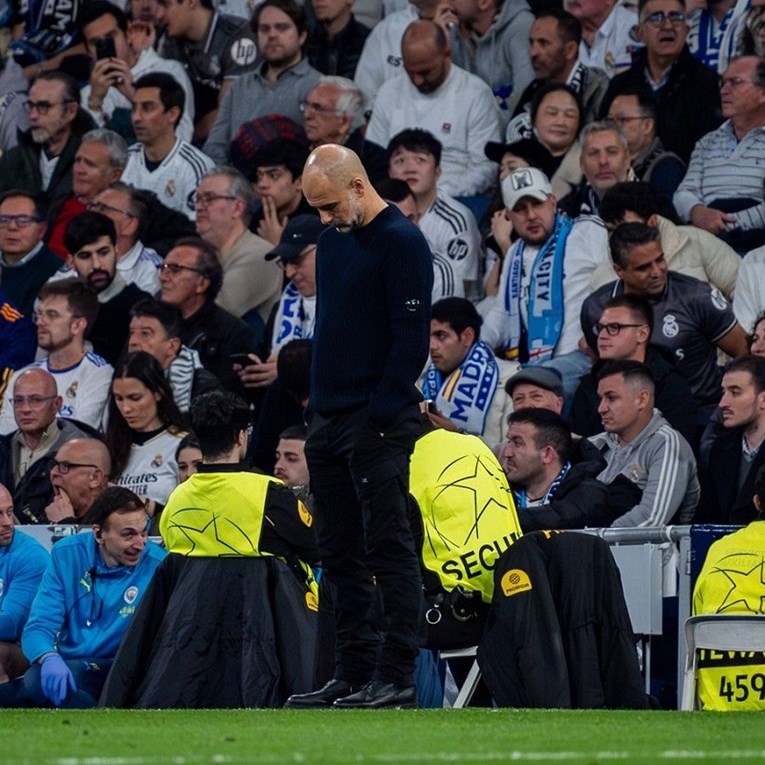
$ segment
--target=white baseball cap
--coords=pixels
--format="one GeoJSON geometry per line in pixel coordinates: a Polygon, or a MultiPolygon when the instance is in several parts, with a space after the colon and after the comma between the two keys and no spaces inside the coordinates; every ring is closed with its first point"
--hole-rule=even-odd
{"type": "Polygon", "coordinates": [[[501,188],[503,201],[507,209],[512,210],[523,197],[531,197],[541,202],[546,200],[553,192],[548,178],[540,169],[530,167],[516,169],[502,181],[501,188]]]}

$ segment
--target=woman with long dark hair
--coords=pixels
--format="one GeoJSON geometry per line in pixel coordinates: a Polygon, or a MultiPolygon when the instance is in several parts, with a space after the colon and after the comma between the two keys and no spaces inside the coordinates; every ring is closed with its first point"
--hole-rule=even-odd
{"type": "Polygon", "coordinates": [[[145,352],[134,352],[116,366],[112,384],[106,440],[114,459],[113,475],[115,483],[126,487],[152,501],[155,506],[149,510],[159,511],[178,482],[178,468],[176,460],[176,451],[180,442],[186,434],[184,419],[173,399],[171,388],[160,365],[153,356],[145,352]]]}

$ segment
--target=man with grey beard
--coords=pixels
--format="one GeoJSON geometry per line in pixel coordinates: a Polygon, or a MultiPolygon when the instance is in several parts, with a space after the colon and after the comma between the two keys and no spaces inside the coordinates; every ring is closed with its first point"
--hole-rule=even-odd
{"type": "Polygon", "coordinates": [[[59,205],[72,193],[72,166],[82,135],[95,127],[89,115],[81,110],[79,88],[76,81],[65,73],[54,71],[40,74],[31,84],[26,103],[30,126],[28,130],[19,135],[19,144],[0,158],[0,192],[15,188],[43,198],[54,215],[59,205]]]}

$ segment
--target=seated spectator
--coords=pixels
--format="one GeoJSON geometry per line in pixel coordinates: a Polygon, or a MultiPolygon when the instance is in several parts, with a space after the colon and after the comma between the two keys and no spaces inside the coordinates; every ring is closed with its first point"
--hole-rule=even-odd
{"type": "Polygon", "coordinates": [[[572,88],[563,84],[551,83],[539,88],[532,98],[529,115],[532,127],[532,134],[528,140],[539,143],[544,157],[543,163],[539,164],[535,160],[529,163],[542,169],[548,176],[557,198],[561,199],[582,181],[581,158],[581,151],[578,138],[582,123],[581,107],[572,88]]]}
{"type": "Polygon", "coordinates": [[[218,379],[223,387],[235,391],[242,391],[239,378],[233,367],[233,356],[255,352],[259,346],[259,337],[245,322],[216,305],[215,300],[223,282],[223,270],[215,248],[198,238],[184,238],[169,252],[160,271],[160,300],[179,309],[182,319],[180,339],[185,346],[197,352],[204,367],[218,379]]]}
{"type": "Polygon", "coordinates": [[[663,144],[656,134],[656,122],[657,116],[655,103],[641,89],[625,90],[614,96],[608,111],[608,118],[620,126],[627,140],[632,170],[637,180],[649,185],[653,190],[671,198],[686,173],[686,165],[677,154],[665,150],[663,144]]]}
{"type": "Polygon", "coordinates": [[[636,29],[638,37],[646,46],[635,52],[630,68],[614,77],[603,100],[601,117],[609,113],[614,97],[630,92],[640,91],[654,100],[656,111],[655,131],[665,150],[676,154],[687,164],[695,144],[702,136],[718,127],[721,121],[718,76],[693,57],[686,44],[688,32],[685,0],[643,0],[639,4],[640,22],[636,29]]]}
{"type": "Polygon", "coordinates": [[[39,195],[50,212],[63,202],[72,191],[72,166],[82,135],[95,127],[91,117],[79,107],[80,95],[77,80],[63,72],[51,71],[36,76],[30,86],[27,102],[30,118],[30,128],[19,136],[18,146],[4,153],[0,160],[0,192],[16,188],[35,196],[39,195]]]}
{"type": "Polygon", "coordinates": [[[354,0],[313,0],[312,5],[315,22],[309,29],[306,44],[306,55],[311,66],[324,75],[338,75],[352,80],[366,39],[371,30],[355,18],[352,12],[354,0]]]}
{"type": "Polygon", "coordinates": [[[52,222],[47,237],[48,246],[64,260],[67,254],[63,239],[65,229],[73,217],[86,211],[97,195],[120,178],[127,162],[127,144],[123,138],[111,130],[103,128],[97,128],[84,134],[75,154],[72,172],[72,191],[51,214],[52,222]]]}
{"type": "Polygon", "coordinates": [[[578,346],[581,331],[576,322],[576,317],[587,294],[592,273],[606,258],[607,241],[605,228],[594,219],[586,218],[574,221],[557,211],[556,200],[547,177],[537,169],[525,168],[512,172],[502,183],[502,191],[508,217],[518,238],[508,253],[502,270],[498,296],[487,317],[482,332],[483,340],[491,348],[499,348],[506,358],[533,365],[540,364],[557,369],[562,374],[566,393],[572,395],[580,377],[589,367],[589,361],[578,346]]]}
{"type": "Polygon", "coordinates": [[[610,507],[607,488],[596,478],[605,465],[602,459],[572,463],[573,442],[570,430],[560,415],[545,408],[524,408],[514,410],[508,417],[507,440],[502,453],[503,465],[512,489],[520,525],[524,532],[547,529],[572,529],[610,526],[616,517],[610,507]]]}
{"type": "Polygon", "coordinates": [[[654,327],[654,315],[652,305],[647,298],[631,294],[623,294],[607,300],[597,324],[597,360],[591,371],[582,377],[573,399],[569,419],[572,430],[580,436],[592,436],[602,431],[602,421],[598,410],[599,398],[597,390],[599,375],[605,364],[615,361],[632,360],[646,365],[655,383],[655,405],[672,428],[678,431],[692,446],[696,445],[698,411],[687,379],[675,369],[674,360],[666,351],[650,343],[654,327]]]}
{"type": "Polygon", "coordinates": [[[545,7],[537,13],[529,31],[530,59],[535,78],[525,89],[519,99],[506,135],[517,135],[530,139],[532,126],[529,111],[530,102],[537,90],[549,83],[566,84],[572,88],[580,104],[584,123],[592,121],[598,116],[601,102],[609,83],[608,77],[603,70],[584,65],[579,58],[579,49],[583,33],[579,22],[567,11],[553,7],[545,7]]]}
{"type": "MultiPolygon", "coordinates": [[[[660,196],[647,184],[627,182],[617,184],[608,190],[602,200],[600,215],[609,230],[613,230],[620,224],[626,222],[641,222],[658,229],[660,242],[668,268],[675,272],[687,275],[708,283],[722,292],[729,301],[733,296],[741,263],[741,259],[732,248],[713,235],[694,226],[678,226],[675,212],[669,201],[660,196]]],[[[616,275],[611,261],[603,265],[593,274],[592,287],[599,287],[613,280],[616,275]]]]}
{"type": "Polygon", "coordinates": [[[176,461],[178,465],[178,484],[182,483],[196,473],[202,461],[202,455],[198,441],[195,435],[189,433],[181,440],[176,451],[176,461]]]}
{"type": "Polygon", "coordinates": [[[474,215],[467,207],[437,187],[438,180],[442,173],[441,163],[442,143],[426,130],[415,128],[404,130],[393,137],[387,147],[389,159],[389,177],[407,182],[412,190],[416,204],[416,222],[429,244],[432,252],[451,261],[455,270],[462,279],[466,294],[477,295],[482,274],[482,256],[480,235],[474,215]]]}
{"type": "Polygon", "coordinates": [[[634,7],[620,0],[596,0],[592,2],[582,2],[582,0],[564,0],[563,8],[577,19],[582,29],[582,37],[579,47],[579,59],[584,65],[604,70],[610,78],[630,66],[632,54],[641,46],[631,37],[630,32],[638,20],[634,7]]]}
{"type": "Polygon", "coordinates": [[[449,34],[453,60],[456,65],[476,75],[489,85],[500,109],[502,125],[506,124],[513,112],[524,90],[534,77],[529,54],[529,33],[534,17],[525,1],[505,2],[501,0],[492,0],[486,3],[475,0],[462,0],[462,2],[439,5],[434,19],[449,34]]]}
{"type": "Polygon", "coordinates": [[[147,539],[149,525],[144,506],[136,495],[124,488],[112,487],[105,491],[93,506],[89,519],[93,525],[92,534],[78,534],[59,541],[54,548],[22,636],[22,649],[33,665],[23,677],[0,686],[0,707],[45,707],[86,708],[95,706],[117,650],[133,614],[165,552],[147,539]],[[92,628],[96,611],[98,623],[92,628]]]}
{"type": "Polygon", "coordinates": [[[581,328],[588,346],[595,349],[597,339],[593,329],[598,322],[608,298],[631,294],[650,298],[654,313],[654,325],[651,342],[669,353],[675,361],[677,370],[687,378],[698,407],[708,409],[718,401],[721,373],[716,361],[718,348],[733,357],[747,353],[746,337],[727,302],[719,290],[692,277],[669,270],[664,255],[658,230],[643,223],[621,223],[612,233],[609,244],[617,280],[600,288],[584,301],[581,312],[581,328]]]}
{"type": "Polygon", "coordinates": [[[536,408],[548,409],[558,414],[562,413],[564,402],[564,391],[562,377],[557,370],[539,366],[525,368],[518,372],[509,379],[505,385],[506,392],[511,399],[513,410],[536,408]]]}
{"type": "Polygon", "coordinates": [[[106,0],[90,0],[78,13],[77,26],[92,62],[89,83],[82,88],[81,97],[82,106],[99,126],[107,124],[131,143],[135,140],[130,121],[130,114],[135,95],[134,82],[144,75],[155,72],[164,72],[173,77],[183,89],[185,96],[184,110],[178,125],[178,136],[185,141],[192,142],[194,121],[194,96],[190,79],[182,63],[174,59],[161,57],[150,44],[142,48],[136,46],[136,35],[128,35],[128,18],[122,10],[106,0]],[[112,46],[103,43],[112,40],[112,46]]]}
{"type": "Polygon", "coordinates": [[[89,205],[90,209],[102,213],[113,220],[117,231],[117,252],[121,261],[118,265],[126,279],[131,276],[137,285],[148,292],[153,291],[143,286],[144,281],[148,281],[152,261],[159,261],[159,265],[178,239],[184,236],[193,236],[196,230],[193,223],[183,213],[171,209],[161,202],[155,192],[138,188],[119,181],[112,184],[89,205]],[[133,215],[132,223],[127,215],[133,215]],[[111,191],[119,191],[116,195],[111,191]]]}
{"type": "Polygon", "coordinates": [[[405,71],[382,86],[375,99],[365,139],[381,147],[387,147],[393,137],[406,128],[421,127],[429,131],[443,144],[439,189],[453,196],[469,196],[483,193],[491,186],[494,174],[493,166],[483,153],[485,143],[499,140],[499,112],[491,90],[483,80],[452,64],[447,38],[439,25],[428,21],[415,21],[408,27],[402,40],[402,53],[405,71]]]}
{"type": "Polygon", "coordinates": [[[540,169],[549,177],[556,198],[561,199],[582,181],[578,136],[580,128],[580,107],[572,89],[565,85],[551,83],[536,90],[527,114],[531,131],[528,137],[508,131],[508,144],[487,143],[484,151],[488,158],[500,165],[500,181],[517,168],[531,166],[540,169]]]}
{"type": "Polygon", "coordinates": [[[216,300],[217,304],[227,311],[239,317],[253,316],[265,325],[280,293],[283,275],[276,265],[267,262],[266,257],[272,248],[271,243],[248,231],[254,195],[250,184],[242,174],[230,167],[215,167],[203,176],[194,195],[197,234],[218,250],[223,270],[223,283],[216,300]]]}
{"type": "MultiPolygon", "coordinates": [[[[753,505],[757,513],[747,526],[717,539],[709,548],[693,592],[693,615],[711,614],[740,615],[750,616],[763,613],[762,580],[759,574],[765,558],[765,540],[763,536],[762,511],[765,501],[765,472],[759,468],[753,488],[753,505]]],[[[752,660],[763,655],[750,652],[713,651],[701,649],[696,681],[697,697],[701,709],[717,711],[761,710],[765,707],[757,689],[765,666],[752,660]],[[746,689],[745,693],[739,692],[740,688],[746,689]]]]}
{"type": "Polygon", "coordinates": [[[14,528],[14,510],[11,494],[5,486],[0,485],[0,580],[4,583],[0,595],[0,683],[4,683],[21,675],[29,668],[29,662],[19,646],[22,630],[27,620],[31,606],[49,559],[47,551],[32,537],[14,528]]]}
{"type": "Polygon", "coordinates": [[[599,406],[604,432],[589,438],[606,462],[606,467],[596,477],[608,486],[610,510],[616,518],[611,527],[641,527],[664,526],[671,523],[690,523],[699,499],[699,483],[696,472],[696,461],[688,442],[671,427],[654,406],[654,383],[649,370],[640,362],[626,360],[609,362],[600,372],[598,386],[599,406]]]}
{"type": "MultiPolygon", "coordinates": [[[[458,278],[453,261],[432,251],[434,276],[432,294],[432,302],[448,297],[465,297],[464,280],[458,278]]],[[[406,181],[392,178],[385,178],[374,183],[374,188],[387,203],[396,206],[402,214],[414,223],[417,223],[417,210],[415,198],[411,188],[406,181]]]]}
{"type": "Polygon", "coordinates": [[[217,391],[201,395],[192,406],[191,420],[204,456],[198,470],[172,493],[159,527],[170,556],[156,574],[154,583],[127,634],[102,697],[102,705],[134,707],[281,707],[287,694],[311,689],[317,612],[316,586],[310,568],[302,561],[317,562],[318,554],[312,514],[280,480],[252,472],[240,463],[247,449],[250,415],[245,401],[229,392],[217,391]],[[184,633],[184,624],[191,628],[182,644],[160,640],[158,635],[184,633]],[[193,614],[179,605],[190,597],[198,601],[193,614]],[[239,636],[235,645],[221,641],[221,632],[239,636]]]}
{"type": "Polygon", "coordinates": [[[83,523],[94,503],[107,487],[112,473],[112,461],[108,448],[101,440],[94,438],[73,438],[61,445],[56,452],[50,471],[50,477],[53,488],[53,499],[44,510],[49,522],[57,524],[64,523],[83,523]]]}
{"type": "Polygon", "coordinates": [[[101,213],[112,220],[117,236],[115,247],[117,258],[117,271],[127,284],[133,284],[152,296],[159,291],[158,267],[164,262],[157,252],[143,243],[141,238],[145,231],[150,211],[153,217],[160,212],[159,203],[150,204],[145,194],[125,183],[119,181],[111,184],[99,193],[95,200],[88,205],[89,210],[101,213]]]}
{"type": "Polygon", "coordinates": [[[580,165],[584,178],[582,182],[564,198],[560,200],[559,209],[574,219],[581,215],[598,215],[603,195],[617,183],[635,179],[630,164],[630,156],[626,136],[620,127],[610,119],[586,125],[580,135],[581,152],[580,165]]]}
{"type": "Polygon", "coordinates": [[[310,149],[328,143],[344,145],[358,154],[373,183],[387,176],[387,164],[384,149],[365,140],[366,121],[365,116],[365,97],[359,86],[350,80],[343,77],[323,76],[301,105],[303,116],[303,125],[310,149]]]}
{"type": "Polygon", "coordinates": [[[0,195],[0,279],[4,291],[24,314],[31,315],[39,289],[62,265],[61,258],[46,246],[43,241],[47,227],[44,210],[32,195],[22,191],[11,190],[0,195]]]}
{"type": "Polygon", "coordinates": [[[175,59],[182,63],[191,81],[194,93],[194,111],[195,121],[194,140],[198,145],[205,141],[215,120],[222,97],[234,78],[251,70],[256,62],[258,52],[253,33],[248,22],[239,17],[217,12],[212,0],[166,0],[162,4],[163,13],[164,35],[159,46],[159,55],[166,59],[175,59]]]}
{"type": "MultiPolygon", "coordinates": [[[[86,350],[85,338],[97,315],[99,308],[97,296],[86,284],[74,279],[66,279],[47,284],[41,288],[36,316],[38,348],[47,353],[34,364],[53,375],[61,402],[58,416],[76,420],[95,430],[100,428],[112,378],[113,368],[102,357],[86,350]]],[[[9,402],[4,402],[0,411],[0,433],[11,433],[16,427],[13,410],[9,402]]],[[[21,371],[14,373],[9,384],[12,388],[21,371]]]]}
{"type": "Polygon", "coordinates": [[[185,434],[185,421],[173,399],[169,384],[160,365],[150,354],[139,351],[128,355],[127,360],[116,365],[109,405],[106,441],[110,446],[113,457],[113,475],[115,484],[128,487],[146,499],[147,512],[153,517],[158,516],[177,483],[177,466],[175,456],[178,444],[185,434]]]}
{"type": "Polygon", "coordinates": [[[261,145],[253,156],[241,157],[236,152],[232,152],[232,164],[250,180],[260,204],[254,208],[250,225],[250,230],[273,245],[277,245],[287,220],[295,216],[305,214],[315,214],[302,195],[302,173],[309,151],[302,141],[286,139],[276,139],[261,145]]]}
{"type": "Polygon", "coordinates": [[[62,402],[56,390],[56,382],[51,374],[41,368],[30,368],[19,375],[11,391],[11,403],[17,427],[16,431],[0,437],[0,482],[12,493],[15,516],[20,524],[49,523],[45,511],[54,494],[50,476],[50,470],[59,447],[70,439],[91,436],[72,421],[56,417],[62,402]]]}
{"type": "Polygon", "coordinates": [[[156,359],[164,371],[172,390],[174,401],[182,413],[188,412],[192,400],[201,393],[214,389],[219,386],[217,378],[204,368],[197,352],[190,349],[183,345],[180,337],[182,322],[180,312],[174,306],[149,299],[138,301],[131,309],[128,345],[128,352],[133,353],[139,351],[147,352],[156,359]]]}
{"type": "Polygon", "coordinates": [[[299,123],[301,119],[300,106],[322,75],[309,64],[302,51],[307,35],[307,22],[303,7],[293,0],[265,0],[254,11],[250,24],[257,37],[257,47],[261,62],[258,68],[235,79],[230,89],[225,93],[214,124],[204,145],[204,151],[218,164],[227,164],[229,145],[239,126],[248,121],[271,114],[279,114],[299,123]]]}
{"type": "Polygon", "coordinates": [[[89,339],[96,353],[114,365],[121,355],[128,337],[129,319],[129,310],[137,301],[150,296],[135,285],[126,283],[116,268],[117,257],[115,248],[116,232],[113,222],[105,216],[95,212],[87,212],[73,219],[67,227],[64,239],[69,256],[69,263],[74,269],[78,277],[92,287],[98,296],[99,310],[89,330],[89,339]]]}
{"type": "Polygon", "coordinates": [[[137,142],[129,148],[127,164],[120,180],[137,188],[154,190],[164,204],[194,220],[193,195],[203,174],[213,166],[213,161],[201,151],[177,136],[177,127],[184,110],[185,98],[183,89],[171,75],[161,72],[156,72],[141,76],[134,84],[135,94],[133,99],[132,120],[137,142]]]}
{"type": "Polygon", "coordinates": [[[300,338],[312,339],[316,313],[316,268],[315,263],[316,243],[324,227],[315,215],[297,215],[287,223],[278,246],[265,256],[268,261],[278,260],[278,264],[289,281],[267,326],[268,342],[264,343],[268,349],[263,358],[253,353],[249,354],[249,362],[240,364],[238,371],[239,376],[246,388],[263,388],[271,384],[277,377],[277,356],[282,347],[292,340],[300,338]]]}
{"type": "Polygon", "coordinates": [[[476,645],[483,629],[494,590],[494,567],[499,556],[522,535],[511,494],[501,467],[485,443],[478,438],[449,432],[439,428],[425,433],[416,440],[410,460],[410,523],[420,562],[425,598],[426,646],[437,649],[464,648],[476,645]]]}
{"type": "Polygon", "coordinates": [[[495,358],[491,348],[480,340],[482,319],[473,304],[463,298],[446,298],[432,305],[430,332],[430,362],[426,367],[421,380],[422,395],[430,404],[426,415],[435,427],[479,436],[491,449],[501,442],[507,415],[511,410],[511,402],[505,391],[505,383],[519,368],[519,364],[495,358]]]}
{"type": "Polygon", "coordinates": [[[672,199],[681,219],[720,237],[741,253],[765,243],[765,204],[763,200],[763,183],[765,179],[765,130],[765,62],[753,56],[735,58],[727,68],[721,82],[722,113],[726,120],[718,129],[708,133],[698,141],[691,157],[688,171],[672,199]]]}
{"type": "Polygon", "coordinates": [[[757,512],[752,502],[756,477],[765,460],[765,449],[761,448],[765,435],[765,360],[759,356],[745,356],[734,360],[727,365],[722,380],[722,396],[719,403],[721,423],[710,426],[713,430],[712,440],[700,472],[702,494],[695,520],[702,523],[745,524],[754,520],[757,512]]]}

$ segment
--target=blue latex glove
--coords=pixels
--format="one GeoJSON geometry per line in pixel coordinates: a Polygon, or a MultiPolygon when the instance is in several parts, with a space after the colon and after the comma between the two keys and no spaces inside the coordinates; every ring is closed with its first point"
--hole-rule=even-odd
{"type": "Polygon", "coordinates": [[[73,692],[77,692],[77,686],[73,674],[59,654],[53,653],[44,658],[41,665],[41,683],[43,692],[57,708],[68,695],[69,689],[73,692]]]}

